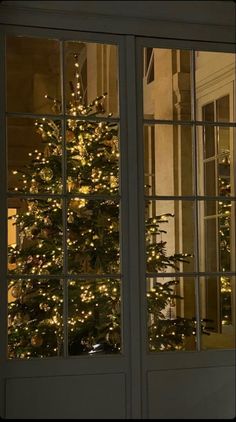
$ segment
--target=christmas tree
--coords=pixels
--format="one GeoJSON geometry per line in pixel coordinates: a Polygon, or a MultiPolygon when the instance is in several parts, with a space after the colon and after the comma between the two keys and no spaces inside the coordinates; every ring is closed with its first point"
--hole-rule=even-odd
{"type": "MultiPolygon", "coordinates": [[[[105,114],[104,103],[107,94],[98,97],[88,105],[84,104],[80,88],[79,61],[75,54],[75,87],[71,81],[71,100],[69,104],[69,114],[76,117],[67,120],[65,134],[65,149],[63,153],[63,138],[60,120],[41,119],[35,122],[35,128],[41,136],[44,146],[42,151],[36,150],[30,153],[30,161],[27,167],[14,170],[16,180],[15,191],[25,195],[16,214],[10,217],[16,227],[17,243],[9,246],[9,273],[14,275],[9,283],[9,328],[8,341],[10,358],[21,357],[27,358],[34,357],[62,356],[65,341],[63,331],[65,306],[68,329],[68,355],[97,352],[116,353],[122,349],[121,334],[121,298],[119,274],[120,270],[119,225],[119,145],[117,124],[108,120],[97,121],[82,118],[105,114]],[[63,196],[62,168],[65,162],[64,170],[66,174],[67,194],[63,196]],[[69,277],[62,279],[65,264],[69,277]],[[63,251],[63,240],[66,236],[67,251],[63,251]],[[66,231],[63,225],[63,215],[66,220],[66,231]],[[93,276],[86,279],[86,273],[93,276]],[[73,277],[80,274],[82,278],[73,277]]],[[[166,316],[166,308],[180,297],[176,289],[180,281],[176,280],[161,282],[155,281],[147,294],[148,324],[150,350],[175,350],[184,348],[184,338],[195,334],[196,326],[194,319],[174,318],[166,316]]],[[[174,215],[166,214],[147,218],[147,244],[146,248],[148,272],[162,272],[169,268],[177,271],[179,262],[185,262],[189,254],[176,254],[168,256],[165,242],[161,240],[161,225],[174,215]]],[[[53,98],[53,107],[60,107],[60,102],[53,98]]]]}
{"type": "MultiPolygon", "coordinates": [[[[219,201],[218,209],[219,219],[219,250],[220,264],[219,271],[231,271],[230,252],[230,236],[231,214],[231,205],[230,196],[231,192],[230,175],[230,165],[229,150],[224,151],[225,156],[221,160],[219,164],[218,187],[219,191],[219,195],[230,199],[226,201],[219,201]]],[[[221,313],[221,325],[232,325],[232,310],[231,299],[232,293],[231,282],[231,278],[226,276],[220,276],[220,291],[221,313]]]]}

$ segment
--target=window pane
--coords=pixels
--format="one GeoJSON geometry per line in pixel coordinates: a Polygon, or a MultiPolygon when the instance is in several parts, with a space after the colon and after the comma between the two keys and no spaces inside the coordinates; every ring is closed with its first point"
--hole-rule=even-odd
{"type": "Polygon", "coordinates": [[[22,112],[59,114],[60,110],[61,95],[60,90],[60,45],[59,41],[46,39],[36,38],[8,36],[6,42],[7,89],[7,112],[22,112]],[[58,101],[49,101],[44,97],[47,95],[58,101]]]}
{"type": "Polygon", "coordinates": [[[223,196],[229,196],[232,194],[231,191],[231,173],[230,175],[232,164],[230,166],[230,159],[228,155],[222,155],[220,159],[218,161],[218,195],[223,196]]]}
{"type": "Polygon", "coordinates": [[[10,213],[9,214],[8,258],[9,266],[8,268],[10,273],[19,274],[53,274],[62,272],[62,263],[63,259],[62,246],[62,218],[61,201],[57,199],[27,199],[11,198],[9,202],[10,213]],[[12,208],[16,210],[17,214],[13,214],[12,208]]]}
{"type": "Polygon", "coordinates": [[[205,121],[212,121],[212,123],[215,119],[213,118],[215,117],[214,110],[214,102],[210,102],[202,107],[202,119],[205,121]]]}
{"type": "Polygon", "coordinates": [[[216,174],[215,164],[215,160],[211,160],[204,163],[204,177],[205,189],[204,191],[206,196],[213,196],[217,195],[216,188],[216,178],[215,174],[216,174]]]}
{"type": "Polygon", "coordinates": [[[117,124],[106,122],[97,122],[73,120],[72,119],[67,121],[67,186],[69,192],[73,192],[87,194],[95,193],[104,194],[114,194],[118,193],[119,185],[119,175],[118,171],[119,163],[119,136],[117,124]]]}
{"type": "Polygon", "coordinates": [[[191,77],[190,52],[186,50],[164,49],[154,48],[152,58],[149,66],[144,66],[147,61],[147,49],[144,49],[143,56],[144,65],[143,68],[143,106],[145,118],[175,120],[191,120],[191,77]]]}
{"type": "Polygon", "coordinates": [[[234,151],[235,137],[234,128],[214,126],[207,126],[201,127],[197,126],[198,167],[198,186],[200,195],[213,196],[231,196],[235,195],[235,185],[234,181],[235,169],[234,151]]]}
{"type": "Polygon", "coordinates": [[[229,114],[230,108],[229,99],[229,95],[226,95],[216,100],[216,113],[217,121],[228,122],[230,118],[229,114]]]}
{"type": "Polygon", "coordinates": [[[62,298],[63,294],[61,281],[54,279],[28,279],[10,280],[8,287],[8,358],[23,358],[40,357],[61,356],[63,352],[63,311],[62,298]]]}
{"type": "Polygon", "coordinates": [[[70,273],[86,273],[107,274],[120,272],[120,257],[119,234],[119,205],[117,201],[106,200],[100,201],[88,200],[82,197],[70,199],[68,210],[67,224],[68,230],[68,264],[70,273]]]}
{"type": "Polygon", "coordinates": [[[71,280],[69,283],[68,297],[69,297],[68,311],[69,347],[69,355],[90,354],[110,354],[120,352],[121,348],[120,307],[120,281],[113,279],[107,279],[86,280],[71,280]]]}
{"type": "Polygon", "coordinates": [[[231,53],[213,52],[207,52],[197,51],[195,58],[196,101],[197,120],[228,122],[235,122],[235,117],[233,109],[235,91],[233,83],[235,76],[235,54],[231,53]],[[203,109],[201,105],[207,102],[203,109]]]}
{"type": "Polygon", "coordinates": [[[234,218],[231,217],[235,215],[235,202],[226,201],[221,201],[208,201],[206,202],[200,201],[199,206],[200,228],[200,259],[201,271],[205,271],[209,272],[216,271],[235,271],[235,233],[234,218]],[[211,210],[212,214],[206,214],[211,210]]]}
{"type": "Polygon", "coordinates": [[[146,195],[193,195],[193,162],[192,127],[181,125],[144,125],[144,160],[145,182],[145,191],[146,195]]]}
{"type": "Polygon", "coordinates": [[[61,129],[61,123],[58,121],[54,121],[46,119],[41,119],[37,120],[24,118],[8,118],[8,124],[7,128],[8,138],[8,187],[10,191],[16,191],[26,193],[61,193],[62,189],[62,168],[61,129]]]}
{"type": "Polygon", "coordinates": [[[104,44],[92,43],[87,43],[75,41],[70,41],[65,43],[65,62],[66,66],[65,73],[65,78],[67,113],[74,115],[80,115],[103,114],[107,115],[112,112],[113,118],[119,114],[118,73],[118,51],[117,46],[104,44]],[[97,99],[98,97],[102,97],[99,102],[97,99]]]}
{"type": "Polygon", "coordinates": [[[146,260],[147,272],[161,272],[194,271],[194,266],[193,254],[194,248],[194,210],[192,201],[176,201],[148,201],[146,204],[146,260]]]}
{"type": "Polygon", "coordinates": [[[235,277],[228,277],[223,275],[219,277],[214,276],[208,277],[201,277],[200,282],[201,306],[201,318],[205,321],[206,327],[205,329],[208,335],[202,335],[202,349],[230,349],[235,348],[235,277]]]}
{"type": "Polygon", "coordinates": [[[196,335],[196,321],[194,291],[194,279],[190,277],[180,277],[179,279],[163,278],[147,278],[147,298],[148,320],[148,342],[150,351],[165,351],[188,350],[195,350],[196,346],[195,333],[196,335]]]}

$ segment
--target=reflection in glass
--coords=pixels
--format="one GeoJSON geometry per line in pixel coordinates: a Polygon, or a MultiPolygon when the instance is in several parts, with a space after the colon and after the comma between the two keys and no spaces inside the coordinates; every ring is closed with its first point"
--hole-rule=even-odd
{"type": "Polygon", "coordinates": [[[180,277],[179,279],[163,278],[147,278],[147,298],[148,320],[148,342],[150,351],[164,351],[187,350],[195,350],[196,321],[195,308],[194,279],[190,277],[180,277]]]}
{"type": "Polygon", "coordinates": [[[231,53],[197,51],[195,54],[195,74],[196,86],[197,120],[213,121],[218,122],[231,122],[235,121],[235,117],[233,113],[234,93],[233,82],[235,78],[235,54],[231,53]],[[201,105],[204,100],[203,107],[205,108],[202,109],[201,105]]]}
{"type": "Polygon", "coordinates": [[[200,294],[201,318],[206,320],[206,330],[209,335],[207,336],[202,335],[202,349],[215,349],[220,348],[227,349],[231,349],[235,347],[235,299],[234,301],[235,293],[235,277],[230,277],[224,275],[220,276],[201,277],[200,282],[200,294]]]}
{"type": "Polygon", "coordinates": [[[6,40],[6,56],[7,78],[7,112],[27,112],[45,114],[43,113],[58,114],[60,111],[55,103],[49,103],[46,97],[48,95],[60,101],[60,43],[56,40],[43,39],[18,36],[8,36],[6,40]]]}
{"type": "Polygon", "coordinates": [[[67,123],[67,186],[69,192],[73,192],[86,194],[97,193],[113,194],[118,193],[119,183],[119,176],[118,172],[119,160],[119,149],[118,128],[116,124],[107,122],[96,122],[76,120],[70,119],[67,123]]]}
{"type": "Polygon", "coordinates": [[[83,280],[73,280],[69,281],[68,295],[69,299],[68,307],[69,351],[69,355],[87,354],[116,353],[121,350],[120,305],[120,281],[115,279],[107,279],[83,280]]]}
{"type": "Polygon", "coordinates": [[[144,66],[143,67],[143,99],[144,117],[153,119],[182,120],[191,120],[191,76],[190,51],[186,50],[182,50],[155,48],[144,48],[143,55],[144,66]]]}
{"type": "Polygon", "coordinates": [[[229,196],[232,194],[231,191],[231,173],[230,175],[231,168],[230,163],[230,159],[228,155],[222,155],[220,159],[218,161],[218,170],[217,168],[218,174],[218,195],[221,196],[229,196]]]}
{"type": "Polygon", "coordinates": [[[146,218],[145,222],[146,228],[146,265],[148,273],[161,272],[192,271],[194,267],[193,253],[194,237],[194,226],[193,205],[193,201],[176,201],[148,201],[146,204],[146,218]]]}
{"type": "Polygon", "coordinates": [[[25,200],[15,198],[9,200],[9,206],[10,210],[9,217],[8,258],[9,265],[8,269],[10,273],[17,274],[54,274],[62,271],[62,263],[63,259],[62,248],[62,218],[61,201],[57,199],[29,199],[25,200]],[[12,214],[13,203],[17,214],[12,214]]]}
{"type": "Polygon", "coordinates": [[[40,357],[61,356],[63,352],[63,299],[62,284],[60,280],[50,279],[29,279],[10,280],[8,287],[8,358],[23,358],[40,357]]]}
{"type": "Polygon", "coordinates": [[[214,126],[205,126],[201,127],[197,126],[198,157],[199,190],[201,195],[212,196],[233,196],[235,191],[233,182],[234,174],[233,150],[234,140],[234,135],[233,128],[214,126]]]}
{"type": "Polygon", "coordinates": [[[234,237],[234,232],[232,215],[235,215],[235,203],[227,200],[221,201],[200,201],[199,206],[199,214],[201,231],[200,244],[200,257],[201,271],[234,271],[235,266],[234,237]],[[209,214],[211,210],[213,214],[209,214]]]}
{"type": "Polygon", "coordinates": [[[193,195],[193,169],[192,165],[193,159],[192,130],[191,126],[177,125],[144,125],[144,151],[145,195],[193,195]]]}
{"type": "Polygon", "coordinates": [[[67,224],[68,230],[68,268],[71,273],[85,273],[108,274],[120,271],[120,265],[119,226],[119,205],[116,201],[108,200],[99,201],[89,200],[83,197],[70,199],[68,210],[67,224]]]}
{"type": "Polygon", "coordinates": [[[61,125],[60,121],[54,121],[43,118],[36,120],[28,118],[8,118],[8,187],[10,191],[26,193],[61,193],[62,189],[62,170],[61,157],[62,153],[61,142],[61,125]]]}
{"type": "Polygon", "coordinates": [[[99,115],[103,114],[117,116],[119,112],[118,101],[118,51],[117,46],[104,44],[92,43],[87,43],[75,41],[69,41],[65,43],[65,60],[66,66],[65,73],[67,114],[78,115],[91,115],[95,113],[99,115]],[[71,105],[72,100],[73,108],[71,105]]]}

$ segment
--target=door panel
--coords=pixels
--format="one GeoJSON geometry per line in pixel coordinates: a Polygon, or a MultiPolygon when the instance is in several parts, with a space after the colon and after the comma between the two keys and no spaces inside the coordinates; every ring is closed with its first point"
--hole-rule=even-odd
{"type": "Polygon", "coordinates": [[[6,380],[6,418],[21,419],[108,419],[112,418],[125,419],[126,414],[125,405],[125,400],[126,387],[125,374],[104,374],[72,376],[64,376],[28,378],[14,378],[6,380]]]}

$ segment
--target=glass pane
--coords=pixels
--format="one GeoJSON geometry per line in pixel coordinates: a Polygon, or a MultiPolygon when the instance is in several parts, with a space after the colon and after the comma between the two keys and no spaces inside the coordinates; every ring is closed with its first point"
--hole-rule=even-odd
{"type": "Polygon", "coordinates": [[[111,113],[115,118],[119,113],[118,57],[118,51],[117,46],[104,44],[79,42],[77,41],[69,41],[65,43],[65,61],[66,65],[65,78],[67,114],[80,115],[105,114],[106,116],[111,113]]]}
{"type": "Polygon", "coordinates": [[[190,126],[178,125],[144,125],[144,155],[145,189],[146,195],[193,195],[193,160],[192,129],[190,126]]]}
{"type": "Polygon", "coordinates": [[[231,172],[230,165],[230,161],[229,156],[226,155],[221,157],[218,161],[218,195],[223,196],[230,196],[231,194],[231,177],[230,170],[231,172]]]}
{"type": "Polygon", "coordinates": [[[186,120],[191,120],[191,76],[190,51],[185,50],[165,49],[156,48],[152,49],[152,53],[147,52],[148,49],[144,48],[143,55],[143,101],[144,117],[149,119],[186,120]]]}
{"type": "Polygon", "coordinates": [[[217,194],[216,189],[216,175],[215,177],[216,172],[215,165],[216,165],[215,160],[211,160],[204,163],[204,173],[205,191],[205,195],[208,196],[214,196],[217,194]]]}
{"type": "Polygon", "coordinates": [[[209,272],[216,271],[234,271],[235,267],[235,231],[233,214],[235,216],[235,202],[226,201],[208,201],[206,202],[200,201],[199,205],[200,231],[200,255],[201,271],[205,271],[209,272]],[[210,209],[212,213],[210,216],[210,209]]]}
{"type": "Polygon", "coordinates": [[[59,114],[60,110],[61,95],[60,90],[60,45],[59,41],[46,39],[23,37],[8,36],[6,40],[6,55],[7,77],[7,112],[22,112],[59,114]],[[48,101],[47,95],[53,98],[52,101],[48,101]]]}
{"type": "Polygon", "coordinates": [[[203,155],[204,153],[203,158],[206,159],[212,157],[213,157],[217,154],[215,144],[215,130],[214,126],[205,126],[201,127],[198,127],[198,132],[200,140],[202,135],[203,143],[203,148],[204,146],[203,155]]]}
{"type": "Polygon", "coordinates": [[[234,175],[235,171],[234,148],[235,138],[234,129],[229,127],[209,126],[199,127],[198,125],[197,130],[198,162],[198,180],[199,194],[209,196],[231,196],[235,195],[235,190],[234,175]]]}
{"type": "Polygon", "coordinates": [[[66,133],[67,139],[67,187],[69,192],[73,192],[87,194],[99,193],[112,194],[118,193],[119,185],[119,175],[118,171],[119,165],[119,136],[117,124],[106,122],[97,122],[73,120],[72,119],[67,121],[67,129],[66,133]]]}
{"type": "Polygon", "coordinates": [[[71,280],[69,283],[68,298],[69,296],[68,313],[69,343],[69,355],[90,354],[111,354],[120,352],[121,348],[120,294],[120,281],[113,279],[107,279],[86,280],[71,280]]]}
{"type": "Polygon", "coordinates": [[[233,137],[233,128],[225,127],[217,127],[217,132],[218,150],[218,154],[227,154],[225,155],[229,154],[230,150],[230,139],[232,143],[233,137]]]}
{"type": "Polygon", "coordinates": [[[61,193],[62,189],[62,175],[61,125],[60,121],[54,121],[46,119],[35,120],[26,118],[8,118],[7,135],[8,133],[8,187],[10,191],[16,191],[26,193],[61,193]]]}
{"type": "Polygon", "coordinates": [[[40,357],[61,356],[63,352],[63,296],[62,281],[54,279],[20,279],[18,280],[11,280],[8,285],[8,358],[23,358],[40,357]]]}
{"type": "Polygon", "coordinates": [[[194,261],[193,257],[194,245],[194,210],[192,201],[148,201],[146,205],[146,264],[148,273],[163,272],[170,272],[185,271],[189,272],[194,270],[194,261]]]}
{"type": "Polygon", "coordinates": [[[147,298],[148,320],[148,342],[150,351],[165,351],[188,350],[195,350],[196,346],[196,339],[195,341],[196,329],[195,298],[194,293],[194,278],[188,277],[180,277],[179,279],[163,278],[147,278],[147,298]]]}
{"type": "Polygon", "coordinates": [[[202,119],[205,121],[214,121],[214,102],[210,102],[202,107],[202,119]]]}
{"type": "Polygon", "coordinates": [[[219,277],[214,276],[208,277],[201,277],[200,281],[201,309],[201,317],[205,322],[205,331],[207,335],[202,334],[202,349],[230,349],[235,348],[235,277],[228,277],[223,275],[219,277]]]}
{"type": "Polygon", "coordinates": [[[197,51],[195,54],[195,66],[196,94],[196,104],[197,120],[214,121],[224,122],[235,121],[235,117],[233,108],[235,91],[233,84],[235,77],[235,54],[231,53],[213,52],[207,52],[197,51]]]}
{"type": "Polygon", "coordinates": [[[216,100],[216,113],[217,121],[227,122],[230,120],[229,111],[230,113],[229,95],[224,96],[216,100]]]}
{"type": "Polygon", "coordinates": [[[63,259],[62,246],[62,218],[61,201],[57,199],[23,199],[13,198],[9,200],[9,219],[8,252],[9,272],[15,274],[53,274],[62,272],[62,263],[63,259]]]}
{"type": "Polygon", "coordinates": [[[67,225],[68,229],[68,266],[70,273],[86,273],[107,274],[120,272],[120,257],[119,234],[119,205],[117,201],[106,200],[98,201],[89,200],[80,197],[71,199],[69,203],[68,210],[67,225]]]}

